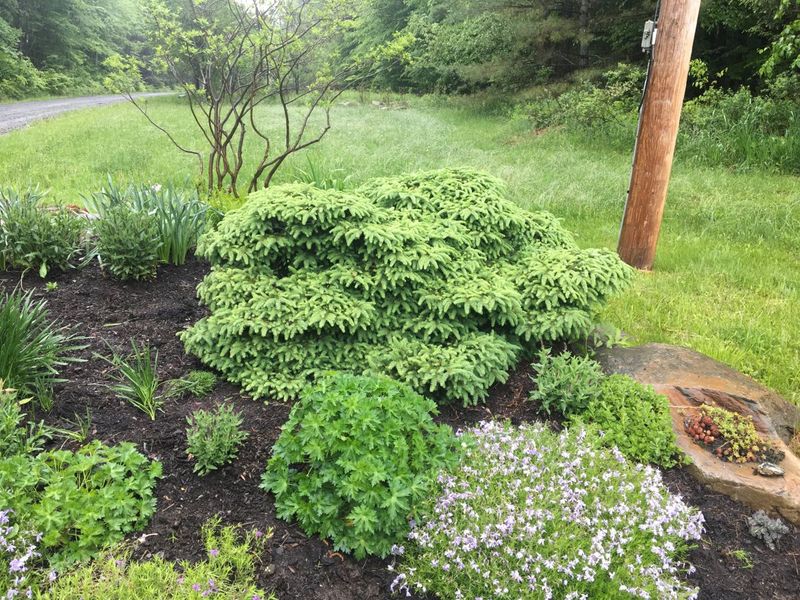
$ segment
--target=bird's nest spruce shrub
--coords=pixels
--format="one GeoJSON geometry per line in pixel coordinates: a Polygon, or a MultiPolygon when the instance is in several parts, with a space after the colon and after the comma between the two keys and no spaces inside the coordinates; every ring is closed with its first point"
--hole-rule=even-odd
{"type": "Polygon", "coordinates": [[[619,451],[602,446],[598,436],[580,428],[554,433],[542,423],[515,428],[498,422],[484,422],[462,435],[463,454],[459,466],[438,475],[438,490],[432,493],[405,545],[393,547],[393,553],[400,556],[392,589],[404,596],[423,591],[448,599],[561,598],[568,600],[642,598],[662,600],[691,598],[697,595],[679,576],[692,567],[681,561],[691,541],[699,539],[703,530],[703,514],[668,492],[657,469],[629,462],[619,451]]]}
{"type": "Polygon", "coordinates": [[[278,186],[251,195],[244,206],[227,214],[215,230],[203,236],[197,248],[214,266],[197,291],[210,314],[181,335],[188,350],[257,397],[293,398],[308,382],[328,370],[381,372],[411,385],[416,391],[472,405],[484,398],[490,385],[504,379],[521,354],[543,341],[570,340],[586,336],[594,325],[594,314],[609,296],[626,287],[631,271],[608,249],[579,249],[571,236],[550,213],[526,211],[505,198],[501,180],[463,168],[373,180],[351,192],[319,189],[303,183],[278,186]]]}

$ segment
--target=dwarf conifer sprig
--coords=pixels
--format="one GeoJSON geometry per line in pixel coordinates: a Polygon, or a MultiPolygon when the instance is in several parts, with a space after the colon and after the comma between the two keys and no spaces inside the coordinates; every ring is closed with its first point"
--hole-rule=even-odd
{"type": "Polygon", "coordinates": [[[580,250],[553,215],[525,211],[505,198],[500,180],[465,168],[374,180],[351,193],[297,184],[275,187],[253,194],[242,208],[228,213],[216,229],[206,234],[197,247],[214,267],[197,292],[212,313],[181,335],[187,349],[258,397],[294,398],[305,384],[330,369],[361,372],[368,368],[394,375],[421,392],[469,404],[483,399],[492,383],[503,381],[520,352],[532,350],[540,340],[566,340],[584,337],[593,327],[594,316],[608,296],[623,289],[631,272],[610,250],[580,250]]]}

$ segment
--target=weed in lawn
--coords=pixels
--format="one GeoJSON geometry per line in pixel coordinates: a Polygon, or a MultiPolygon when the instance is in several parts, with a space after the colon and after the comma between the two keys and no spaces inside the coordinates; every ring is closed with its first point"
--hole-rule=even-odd
{"type": "Polygon", "coordinates": [[[116,383],[108,387],[131,405],[145,413],[151,420],[155,420],[157,414],[163,404],[163,398],[158,392],[160,385],[158,373],[158,351],[153,349],[146,343],[139,346],[131,339],[131,354],[126,358],[112,350],[111,358],[96,355],[114,367],[112,375],[116,383]]]}
{"type": "Polygon", "coordinates": [[[68,327],[60,327],[49,320],[45,300],[34,301],[31,293],[15,291],[0,297],[0,377],[6,385],[15,389],[24,397],[33,396],[44,410],[49,411],[53,405],[53,385],[63,380],[58,377],[59,369],[69,362],[75,362],[81,360],[69,355],[83,348],[83,338],[69,331],[68,327]]]}
{"type": "Polygon", "coordinates": [[[194,461],[193,471],[201,475],[205,475],[229,463],[235,459],[238,453],[240,445],[247,439],[249,433],[241,430],[242,420],[241,415],[235,412],[230,405],[223,403],[213,411],[197,410],[187,420],[189,427],[186,431],[187,439],[187,453],[194,461]]]}
{"type": "Polygon", "coordinates": [[[306,166],[303,168],[295,167],[290,175],[291,179],[301,183],[307,183],[321,189],[331,189],[342,191],[351,186],[351,177],[345,174],[344,170],[340,169],[328,169],[322,165],[318,158],[312,159],[311,155],[306,155],[306,166]]]}

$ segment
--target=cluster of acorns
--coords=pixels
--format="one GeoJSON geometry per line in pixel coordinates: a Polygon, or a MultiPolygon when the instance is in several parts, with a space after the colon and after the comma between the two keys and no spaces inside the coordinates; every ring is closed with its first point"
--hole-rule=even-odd
{"type": "Polygon", "coordinates": [[[719,437],[719,428],[708,415],[694,418],[687,419],[685,423],[685,428],[688,434],[698,443],[711,444],[719,437]]]}

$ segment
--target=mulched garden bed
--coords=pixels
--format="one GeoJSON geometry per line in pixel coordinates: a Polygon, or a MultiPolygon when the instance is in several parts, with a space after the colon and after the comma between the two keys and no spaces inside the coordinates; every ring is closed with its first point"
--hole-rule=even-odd
{"type": "MultiPolygon", "coordinates": [[[[157,487],[158,513],[140,537],[139,554],[145,556],[159,553],[170,559],[197,560],[205,555],[200,536],[200,525],[218,513],[226,523],[237,523],[275,532],[262,562],[259,584],[284,599],[364,600],[390,598],[387,588],[393,576],[386,570],[387,561],[372,559],[359,562],[335,552],[319,538],[309,538],[298,528],[276,518],[271,496],[257,488],[269,454],[291,405],[278,402],[266,404],[246,398],[236,387],[221,382],[210,396],[201,401],[170,399],[155,423],[107,390],[109,365],[92,354],[109,354],[107,343],[126,354],[131,340],[151,343],[159,352],[159,371],[162,379],[178,377],[203,365],[185,353],[175,334],[205,314],[195,299],[195,289],[209,268],[199,260],[180,267],[162,267],[155,282],[125,284],[104,277],[96,266],[55,276],[58,288],[49,292],[35,275],[26,275],[21,284],[47,300],[51,316],[88,337],[89,347],[81,353],[86,362],[68,365],[61,374],[68,381],[57,386],[54,411],[42,416],[47,424],[66,428],[89,408],[92,416],[91,437],[110,443],[133,441],[146,454],[163,462],[164,475],[157,487]],[[235,463],[205,477],[195,475],[185,453],[186,417],[197,408],[209,408],[227,398],[243,413],[245,428],[251,433],[235,463]]],[[[690,580],[701,588],[700,599],[800,599],[800,535],[796,528],[782,540],[778,552],[771,551],[747,533],[746,517],[753,513],[749,508],[703,487],[681,469],[665,472],[667,485],[705,513],[707,533],[689,558],[697,570],[690,580]],[[754,564],[747,569],[733,552],[744,549],[754,564]]],[[[525,401],[530,385],[528,368],[519,368],[506,384],[495,386],[487,403],[467,409],[452,406],[444,407],[439,419],[458,429],[488,418],[506,418],[516,422],[540,419],[535,406],[525,401]]],[[[9,291],[21,282],[19,272],[0,274],[0,290],[9,291]]]]}

